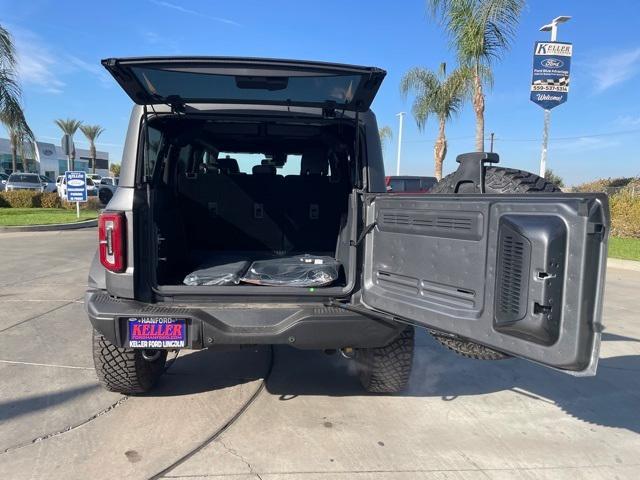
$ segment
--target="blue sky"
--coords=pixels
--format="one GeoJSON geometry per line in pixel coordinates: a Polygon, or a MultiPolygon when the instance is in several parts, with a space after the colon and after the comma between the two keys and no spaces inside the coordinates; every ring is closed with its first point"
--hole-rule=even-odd
{"type": "MultiPolygon", "coordinates": [[[[119,163],[131,102],[99,64],[101,58],[117,56],[162,55],[203,55],[258,56],[322,60],[378,66],[389,72],[373,106],[380,125],[389,125],[397,136],[397,111],[410,111],[410,98],[404,101],[397,88],[403,72],[414,66],[436,68],[441,61],[456,62],[443,31],[426,16],[424,0],[383,1],[379,0],[268,1],[139,0],[99,2],[32,0],[25,2],[0,0],[0,22],[14,34],[21,60],[21,77],[28,120],[40,140],[58,142],[60,134],[52,119],[72,117],[107,128],[97,147],[109,151],[112,159],[119,163]]],[[[640,175],[640,6],[636,1],[530,0],[521,18],[517,37],[502,61],[495,66],[495,85],[487,95],[486,132],[496,132],[496,148],[503,165],[538,171],[543,110],[529,101],[533,42],[548,37],[537,29],[557,15],[573,15],[572,21],[560,27],[558,40],[575,43],[569,101],[553,110],[548,164],[571,185],[599,177],[640,175]]],[[[436,123],[429,121],[424,132],[418,131],[411,116],[406,116],[401,174],[431,175],[433,170],[432,149],[436,123]]],[[[456,169],[455,155],[473,149],[474,117],[470,105],[448,125],[449,151],[444,167],[445,173],[456,169]]],[[[395,139],[384,150],[388,173],[395,170],[395,139]]]]}

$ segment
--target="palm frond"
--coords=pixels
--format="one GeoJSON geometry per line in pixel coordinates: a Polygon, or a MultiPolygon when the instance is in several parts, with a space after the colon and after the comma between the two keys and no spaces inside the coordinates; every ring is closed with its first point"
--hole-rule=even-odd
{"type": "Polygon", "coordinates": [[[388,126],[384,126],[380,128],[379,129],[379,135],[381,144],[383,148],[387,142],[393,138],[393,133],[392,129],[388,126]]]}
{"type": "Polygon", "coordinates": [[[423,68],[413,68],[404,75],[401,84],[401,90],[405,96],[411,91],[414,95],[414,100],[412,106],[412,114],[419,129],[423,130],[430,115],[434,115],[443,120],[447,120],[460,111],[469,95],[471,88],[471,81],[473,77],[469,68],[459,68],[447,75],[446,63],[441,63],[437,73],[423,68]]]}
{"type": "Polygon", "coordinates": [[[80,125],[79,128],[81,131],[90,142],[94,142],[104,131],[104,128],[99,125],[80,125]]]}
{"type": "Polygon", "coordinates": [[[82,122],[75,119],[68,118],[66,119],[57,119],[53,121],[65,134],[73,136],[77,131],[80,126],[81,126],[82,122]]]}
{"type": "Polygon", "coordinates": [[[3,70],[6,69],[14,69],[16,62],[16,57],[15,50],[12,39],[11,35],[4,27],[0,26],[0,64],[3,70]]]}

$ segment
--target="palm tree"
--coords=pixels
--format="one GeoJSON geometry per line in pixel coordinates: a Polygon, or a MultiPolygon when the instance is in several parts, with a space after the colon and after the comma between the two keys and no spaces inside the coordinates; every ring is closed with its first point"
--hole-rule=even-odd
{"type": "Polygon", "coordinates": [[[33,138],[19,126],[9,125],[7,127],[11,151],[12,161],[12,171],[17,171],[17,159],[19,155],[22,160],[22,171],[27,172],[29,171],[28,166],[28,156],[33,155],[33,138]]]}
{"type": "Polygon", "coordinates": [[[392,129],[388,126],[384,126],[379,129],[379,132],[380,142],[383,150],[387,144],[385,143],[393,138],[393,133],[392,129]]]}
{"type": "MultiPolygon", "coordinates": [[[[69,119],[57,119],[53,122],[62,130],[64,134],[69,135],[73,142],[73,136],[77,131],[80,126],[81,126],[82,122],[77,120],[67,118],[69,119]]],[[[71,163],[70,167],[74,171],[75,154],[76,156],[75,145],[70,152],[71,163]]]]}
{"type": "Polygon", "coordinates": [[[92,161],[93,169],[93,173],[96,173],[96,153],[95,140],[104,132],[104,128],[98,125],[81,125],[79,128],[85,136],[89,142],[90,148],[90,156],[92,161]]]}
{"type": "Polygon", "coordinates": [[[437,73],[427,69],[416,67],[408,71],[401,80],[401,92],[405,97],[410,91],[416,95],[412,106],[412,113],[420,130],[424,129],[429,115],[436,115],[439,125],[438,136],[434,145],[435,176],[439,181],[442,177],[442,168],[447,149],[447,144],[445,130],[446,122],[461,109],[468,95],[470,73],[468,69],[460,68],[447,75],[446,64],[442,62],[437,73]]]}
{"type": "Polygon", "coordinates": [[[446,26],[452,43],[456,50],[460,64],[471,69],[473,76],[473,104],[476,117],[476,125],[475,142],[477,151],[484,151],[484,121],[485,99],[483,91],[483,82],[491,83],[491,63],[499,58],[508,47],[514,35],[520,14],[524,5],[524,0],[427,0],[431,15],[438,19],[446,26]]]}
{"type": "MultiPolygon", "coordinates": [[[[7,128],[11,142],[12,154],[12,170],[17,171],[17,160],[18,150],[23,150],[25,144],[30,145],[35,141],[35,137],[27,123],[21,104],[21,91],[16,78],[16,55],[11,36],[7,30],[0,26],[0,122],[7,128]]],[[[23,153],[23,164],[25,163],[24,152],[23,153]]]]}

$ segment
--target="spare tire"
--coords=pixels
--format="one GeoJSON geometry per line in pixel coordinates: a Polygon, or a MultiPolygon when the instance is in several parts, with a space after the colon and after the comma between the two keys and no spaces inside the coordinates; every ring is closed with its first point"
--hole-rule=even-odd
{"type": "MultiPolygon", "coordinates": [[[[552,183],[533,173],[515,169],[496,167],[485,167],[485,192],[490,194],[535,193],[542,193],[557,192],[561,190],[552,183]]],[[[429,330],[432,336],[441,344],[447,348],[463,356],[470,358],[488,360],[508,359],[509,355],[479,344],[451,335],[429,330]]],[[[431,193],[455,193],[455,189],[458,182],[456,172],[445,177],[432,189],[431,193]]],[[[460,192],[465,193],[464,187],[460,192]]]]}

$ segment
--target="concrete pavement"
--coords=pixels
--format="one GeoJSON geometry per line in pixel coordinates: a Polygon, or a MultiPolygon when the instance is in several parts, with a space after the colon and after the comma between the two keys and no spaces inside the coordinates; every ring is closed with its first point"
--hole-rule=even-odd
{"type": "Polygon", "coordinates": [[[95,243],[95,230],[68,232],[0,234],[0,306],[0,453],[0,478],[149,478],[159,474],[162,478],[302,479],[458,479],[637,478],[640,474],[640,321],[639,272],[609,268],[605,301],[605,331],[599,373],[594,378],[574,378],[518,360],[487,362],[464,359],[440,347],[423,333],[417,335],[419,346],[409,390],[403,395],[380,396],[363,394],[351,364],[341,357],[284,348],[274,348],[272,373],[262,382],[272,360],[270,349],[186,352],[176,360],[154,394],[128,398],[99,389],[92,368],[89,324],[80,304],[95,243]]]}

